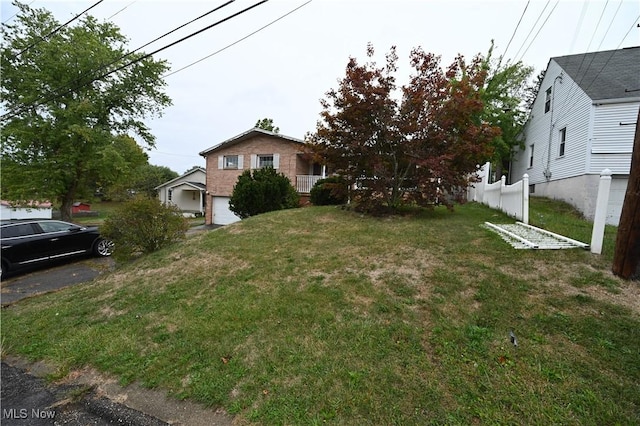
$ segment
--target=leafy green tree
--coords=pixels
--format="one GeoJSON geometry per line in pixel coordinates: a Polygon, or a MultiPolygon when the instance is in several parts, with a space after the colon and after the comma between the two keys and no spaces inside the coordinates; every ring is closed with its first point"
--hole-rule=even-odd
{"type": "Polygon", "coordinates": [[[500,132],[492,141],[494,152],[492,159],[498,177],[502,174],[503,167],[508,167],[508,163],[512,159],[514,148],[521,143],[521,133],[526,122],[529,108],[525,100],[530,90],[529,81],[534,69],[519,62],[502,64],[502,56],[497,59],[493,58],[493,52],[494,46],[493,41],[484,62],[488,73],[481,97],[484,104],[483,120],[495,127],[500,128],[500,132]]]}
{"type": "Polygon", "coordinates": [[[234,187],[229,204],[231,211],[241,218],[245,218],[267,212],[298,207],[299,205],[299,195],[288,178],[283,174],[277,172],[272,166],[260,169],[252,170],[245,170],[239,177],[234,187]]]}
{"type": "Polygon", "coordinates": [[[126,38],[113,23],[100,23],[91,16],[82,17],[76,25],[62,26],[46,9],[31,9],[27,5],[16,3],[20,10],[13,23],[2,25],[1,57],[3,61],[1,74],[2,116],[2,198],[16,201],[46,199],[59,203],[63,219],[70,219],[73,200],[90,197],[100,183],[113,184],[127,170],[138,166],[142,158],[139,151],[119,148],[132,142],[127,134],[137,135],[149,147],[154,146],[154,137],[142,120],[160,115],[163,108],[172,103],[164,91],[165,84],[161,77],[169,68],[165,61],[156,61],[140,52],[126,55],[126,38]]]}
{"type": "MultiPolygon", "coordinates": [[[[138,173],[138,169],[148,165],[148,156],[136,142],[134,139],[126,135],[119,135],[113,138],[112,143],[106,146],[100,151],[96,157],[94,178],[99,179],[96,184],[103,194],[104,198],[112,200],[121,201],[129,198],[131,191],[136,189],[135,184],[138,173]]],[[[88,181],[87,186],[92,182],[88,181]]]]}
{"type": "Polygon", "coordinates": [[[259,120],[257,121],[254,127],[273,132],[274,133],[279,133],[279,128],[274,125],[273,119],[267,118],[263,118],[265,119],[259,120]]]}
{"type": "Polygon", "coordinates": [[[101,227],[101,234],[114,242],[114,249],[113,256],[119,260],[126,260],[140,254],[146,254],[156,251],[184,238],[189,226],[188,222],[176,206],[162,204],[159,199],[139,196],[126,202],[109,216],[101,227]]]}
{"type": "Polygon", "coordinates": [[[148,164],[137,167],[133,176],[131,188],[137,193],[151,197],[155,197],[157,194],[156,187],[179,176],[179,174],[167,167],[148,164]]]}

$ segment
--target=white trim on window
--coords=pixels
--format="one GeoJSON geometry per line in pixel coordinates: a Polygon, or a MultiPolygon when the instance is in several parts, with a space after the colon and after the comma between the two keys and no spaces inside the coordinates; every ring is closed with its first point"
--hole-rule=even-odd
{"type": "Polygon", "coordinates": [[[224,169],[224,157],[223,155],[219,155],[218,158],[218,169],[224,169]]]}

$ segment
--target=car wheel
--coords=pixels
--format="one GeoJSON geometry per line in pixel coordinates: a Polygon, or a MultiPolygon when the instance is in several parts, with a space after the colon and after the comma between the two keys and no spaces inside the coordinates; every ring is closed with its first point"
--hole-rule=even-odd
{"type": "Polygon", "coordinates": [[[105,238],[101,238],[94,244],[94,251],[95,255],[100,256],[109,256],[113,253],[114,244],[111,240],[103,239],[105,238]]]}
{"type": "Polygon", "coordinates": [[[3,262],[0,262],[0,280],[4,279],[6,276],[9,270],[9,269],[5,261],[1,261],[3,262]]]}

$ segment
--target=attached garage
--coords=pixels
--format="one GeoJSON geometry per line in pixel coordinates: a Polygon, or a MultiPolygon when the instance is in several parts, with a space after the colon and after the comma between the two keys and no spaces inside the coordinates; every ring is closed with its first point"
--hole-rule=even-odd
{"type": "Polygon", "coordinates": [[[219,225],[225,225],[233,223],[242,220],[237,216],[229,209],[229,205],[230,197],[215,196],[217,197],[213,197],[213,212],[212,223],[219,225]]]}

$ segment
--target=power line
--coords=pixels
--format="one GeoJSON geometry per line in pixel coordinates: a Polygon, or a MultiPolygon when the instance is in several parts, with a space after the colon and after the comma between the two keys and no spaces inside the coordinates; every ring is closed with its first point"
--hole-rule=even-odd
{"type": "Polygon", "coordinates": [[[142,49],[142,48],[146,47],[151,44],[191,24],[192,23],[205,17],[216,11],[221,9],[236,1],[237,0],[228,0],[227,2],[197,17],[186,23],[179,26],[168,32],[145,44],[134,51],[130,52],[130,54],[142,49]]]}
{"type": "MultiPolygon", "coordinates": [[[[15,17],[19,12],[20,11],[18,11],[1,23],[5,24],[15,17]]],[[[37,0],[32,0],[31,2],[26,5],[29,6],[35,2],[37,0]]]]}
{"type": "Polygon", "coordinates": [[[506,56],[506,54],[512,42],[526,12],[530,3],[530,0],[528,0],[523,11],[517,24],[514,30],[502,56],[506,56]]]}
{"type": "Polygon", "coordinates": [[[120,13],[129,7],[133,4],[137,2],[137,0],[135,0],[133,1],[116,12],[107,18],[107,20],[111,20],[112,18],[120,13]]]}
{"type": "Polygon", "coordinates": [[[514,58],[518,56],[520,52],[526,43],[529,37],[537,25],[540,19],[544,13],[550,3],[551,0],[548,0],[543,9],[539,15],[531,29],[524,40],[520,48],[519,48],[517,52],[514,56],[514,58]]]}
{"type": "MultiPolygon", "coordinates": [[[[572,83],[568,90],[567,102],[563,104],[563,106],[569,104],[573,98],[578,92],[578,89],[586,75],[587,72],[591,66],[596,55],[592,55],[591,59],[584,73],[578,82],[572,79],[572,83]]],[[[603,8],[591,38],[584,52],[588,52],[595,35],[606,10],[609,0],[607,0],[603,8]]],[[[576,75],[579,75],[582,69],[584,62],[586,58],[586,53],[582,57],[580,64],[577,71],[576,70],[576,75]]],[[[560,110],[559,116],[562,116],[564,111],[560,110]]]]}
{"type": "Polygon", "coordinates": [[[18,53],[16,56],[19,56],[36,45],[55,34],[63,28],[67,26],[74,21],[84,14],[104,1],[105,0],[99,0],[94,4],[80,13],[75,16],[68,21],[58,27],[43,37],[39,37],[39,39],[18,53]]]}
{"type": "Polygon", "coordinates": [[[186,69],[203,61],[233,46],[241,42],[259,32],[300,9],[313,1],[314,0],[308,0],[308,1],[265,25],[247,35],[224,47],[206,56],[183,67],[179,69],[166,74],[163,78],[168,77],[186,69]]]}
{"type": "MultiPolygon", "coordinates": [[[[595,82],[604,69],[607,67],[610,61],[620,47],[628,36],[632,29],[636,26],[636,21],[640,20],[640,14],[634,20],[632,24],[616,48],[612,50],[604,65],[600,69],[596,75],[593,78],[590,83],[583,91],[587,92],[595,82]]],[[[562,118],[564,118],[568,112],[573,110],[581,98],[578,98],[564,113],[556,119],[556,122],[562,118]]],[[[588,69],[584,71],[586,75],[588,69]]]]}
{"type": "Polygon", "coordinates": [[[556,2],[554,6],[547,16],[546,18],[542,24],[529,44],[525,50],[520,58],[521,61],[522,59],[540,33],[540,32],[543,28],[559,3],[559,0],[556,0],[556,2]]]}
{"type": "Polygon", "coordinates": [[[244,13],[267,2],[268,0],[263,0],[257,3],[231,15],[169,44],[150,53],[144,55],[128,63],[116,68],[97,77],[92,77],[87,81],[69,89],[61,93],[53,93],[70,86],[69,85],[56,89],[50,93],[49,97],[41,101],[45,96],[44,95],[34,101],[29,105],[24,105],[16,111],[3,114],[0,119],[8,120],[14,117],[24,110],[31,107],[36,107],[46,102],[59,98],[87,85],[104,78],[112,74],[150,57],[166,49],[182,42],[244,13]]]}

